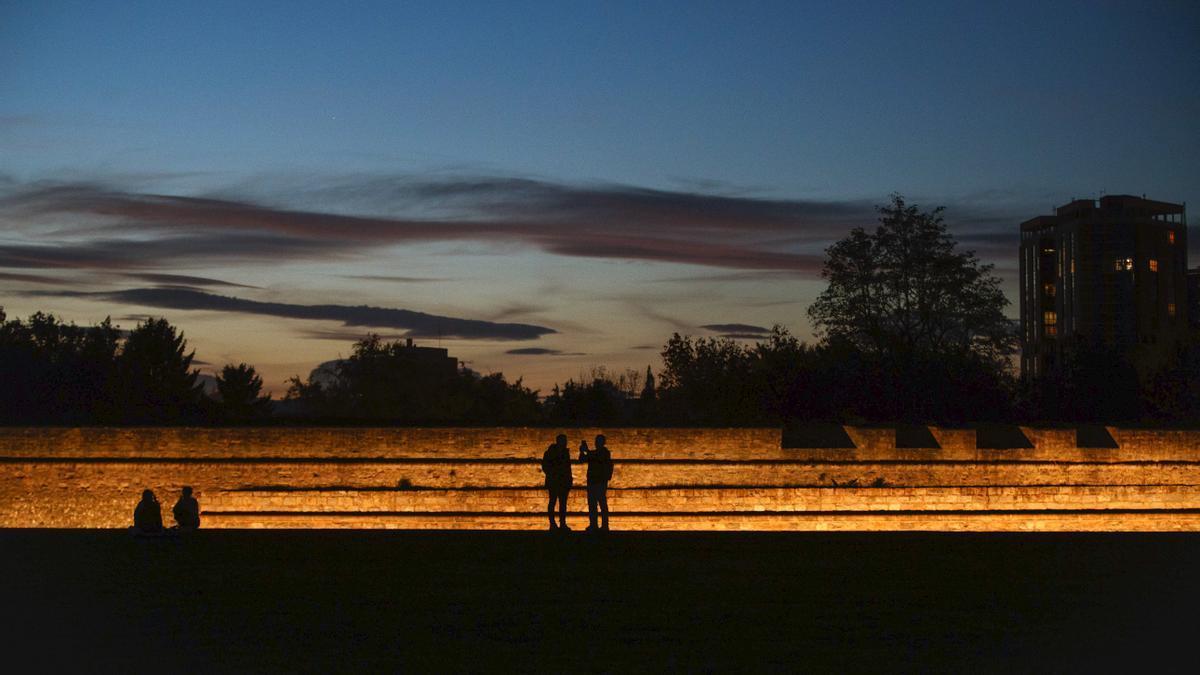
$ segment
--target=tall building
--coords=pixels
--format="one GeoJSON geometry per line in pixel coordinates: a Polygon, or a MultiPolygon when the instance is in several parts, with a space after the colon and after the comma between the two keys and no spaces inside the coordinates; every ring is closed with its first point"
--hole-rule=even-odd
{"type": "Polygon", "coordinates": [[[1021,224],[1020,261],[1020,301],[1023,375],[1040,376],[1062,362],[1064,351],[1081,339],[1100,342],[1125,354],[1142,373],[1151,371],[1168,358],[1188,330],[1186,206],[1125,195],[1113,195],[1094,200],[1076,200],[1055,209],[1055,215],[1035,217],[1021,224]]]}
{"type": "Polygon", "coordinates": [[[1196,335],[1200,335],[1200,266],[1187,271],[1188,307],[1188,313],[1189,323],[1194,335],[1194,340],[1196,335]]]}

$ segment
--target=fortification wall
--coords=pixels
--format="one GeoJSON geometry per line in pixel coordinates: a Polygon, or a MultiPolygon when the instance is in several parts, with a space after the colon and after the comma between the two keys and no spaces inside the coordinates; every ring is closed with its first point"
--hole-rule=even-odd
{"type": "MultiPolygon", "coordinates": [[[[1116,448],[1079,448],[1074,430],[1021,428],[1030,448],[980,449],[974,429],[929,429],[938,448],[896,448],[894,429],[844,428],[855,447],[783,449],[778,429],[627,429],[606,431],[617,461],[610,494],[615,526],[624,529],[743,529],[1112,530],[1197,529],[1200,516],[1200,432],[1108,429],[1116,448]]],[[[166,519],[180,487],[191,484],[199,494],[206,527],[267,527],[542,528],[546,498],[537,458],[555,432],[541,429],[286,429],[0,429],[0,527],[119,527],[128,524],[142,488],[158,492],[166,519]]],[[[582,489],[571,497],[576,515],[586,508],[582,489]]],[[[594,436],[600,429],[570,430],[572,440],[594,436]]],[[[584,485],[584,467],[575,466],[576,485],[584,485]]]]}

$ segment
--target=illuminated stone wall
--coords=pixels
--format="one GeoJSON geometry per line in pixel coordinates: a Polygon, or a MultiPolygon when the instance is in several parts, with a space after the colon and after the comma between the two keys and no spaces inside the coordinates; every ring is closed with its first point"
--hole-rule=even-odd
{"type": "MultiPolygon", "coordinates": [[[[975,530],[1200,530],[1200,432],[1108,429],[1119,448],[1078,448],[1073,430],[1021,429],[1033,448],[993,450],[977,448],[974,430],[930,429],[940,449],[896,449],[892,429],[845,428],[856,448],[782,449],[777,429],[621,429],[606,432],[617,463],[609,494],[616,529],[975,530]]],[[[542,429],[279,429],[0,429],[0,527],[117,527],[127,525],[142,488],[152,488],[163,503],[165,520],[182,484],[197,489],[206,527],[543,528],[545,499],[538,459],[555,432],[542,429]]],[[[575,526],[584,526],[585,497],[581,488],[571,495],[575,526]]],[[[573,454],[580,438],[591,439],[599,430],[570,430],[573,454]]],[[[584,468],[578,466],[575,483],[582,487],[584,468]]]]}

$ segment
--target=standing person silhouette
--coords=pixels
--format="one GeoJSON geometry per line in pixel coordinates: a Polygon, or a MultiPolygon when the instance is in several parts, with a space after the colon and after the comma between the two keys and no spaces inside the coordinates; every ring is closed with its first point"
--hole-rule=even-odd
{"type": "Polygon", "coordinates": [[[142,492],[142,498],[135,508],[134,517],[134,530],[140,534],[158,534],[163,532],[163,526],[160,505],[153,491],[147,489],[142,492]]]}
{"type": "Polygon", "coordinates": [[[613,465],[611,454],[606,445],[605,435],[596,435],[595,440],[595,449],[589,451],[586,441],[580,441],[580,461],[587,463],[587,493],[589,517],[589,525],[586,531],[609,531],[609,513],[607,499],[607,486],[613,474],[613,465]],[[597,511],[601,517],[601,524],[597,528],[597,511]]]}
{"type": "Polygon", "coordinates": [[[554,443],[550,445],[544,453],[541,466],[545,476],[545,485],[549,495],[548,507],[549,529],[569,531],[566,520],[567,499],[573,482],[571,463],[566,434],[558,434],[554,443]],[[558,507],[559,521],[556,526],[554,515],[556,502],[558,507]]]}
{"type": "Polygon", "coordinates": [[[194,498],[192,486],[184,486],[179,499],[173,508],[173,516],[179,528],[186,530],[194,530],[200,528],[200,512],[198,501],[194,498]]]}

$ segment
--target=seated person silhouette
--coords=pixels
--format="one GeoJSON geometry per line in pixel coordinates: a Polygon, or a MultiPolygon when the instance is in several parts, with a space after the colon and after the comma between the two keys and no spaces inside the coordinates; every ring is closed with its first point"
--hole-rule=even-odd
{"type": "Polygon", "coordinates": [[[573,482],[571,467],[571,460],[567,443],[567,437],[563,434],[558,434],[555,443],[550,445],[544,453],[541,466],[545,476],[545,485],[549,494],[548,511],[550,530],[570,530],[565,521],[568,495],[573,482]],[[556,526],[554,515],[556,502],[558,507],[559,521],[556,526]]]}
{"type": "Polygon", "coordinates": [[[160,504],[151,490],[147,489],[142,492],[142,498],[135,509],[133,530],[135,534],[152,535],[163,534],[163,527],[160,504]]]}
{"type": "Polygon", "coordinates": [[[189,486],[184,486],[179,499],[173,508],[173,516],[180,530],[194,530],[200,528],[200,511],[198,502],[193,496],[193,489],[189,486]]]}
{"type": "Polygon", "coordinates": [[[587,492],[589,516],[588,531],[605,531],[609,530],[607,495],[607,487],[613,472],[613,465],[611,454],[606,445],[605,435],[596,435],[595,440],[595,449],[589,451],[586,441],[580,441],[580,461],[587,463],[587,492]],[[597,517],[598,511],[601,517],[601,524],[597,528],[597,517]]]}

